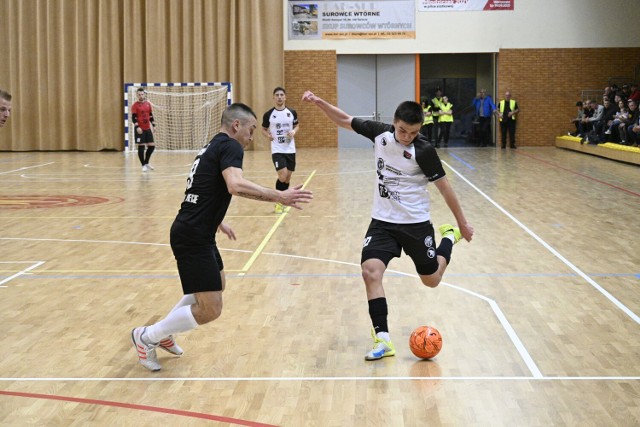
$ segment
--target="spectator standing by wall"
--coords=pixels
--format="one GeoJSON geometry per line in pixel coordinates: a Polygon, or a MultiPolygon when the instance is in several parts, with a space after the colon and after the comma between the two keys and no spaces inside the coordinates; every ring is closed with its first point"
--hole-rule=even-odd
{"type": "Polygon", "coordinates": [[[422,107],[424,115],[424,120],[420,132],[429,142],[433,143],[432,133],[434,126],[434,120],[432,108],[430,104],[426,101],[422,101],[422,107]]]}
{"type": "Polygon", "coordinates": [[[440,132],[441,132],[440,128],[439,117],[439,112],[441,108],[442,98],[442,92],[440,88],[437,88],[435,94],[434,98],[431,99],[431,106],[433,113],[433,120],[434,124],[433,131],[433,140],[436,141],[439,137],[440,132]]]}
{"type": "Polygon", "coordinates": [[[447,148],[448,146],[450,131],[453,121],[453,112],[452,114],[453,105],[449,101],[447,96],[443,96],[440,105],[439,116],[440,126],[440,130],[437,141],[435,145],[436,149],[440,147],[440,141],[444,138],[444,147],[447,148]]]}
{"type": "Polygon", "coordinates": [[[475,110],[475,114],[478,119],[479,125],[479,129],[480,147],[494,146],[493,142],[490,140],[491,136],[491,122],[490,122],[492,115],[496,109],[496,107],[490,95],[487,95],[486,91],[483,87],[472,103],[475,110]]]}
{"type": "Polygon", "coordinates": [[[516,120],[519,109],[517,102],[511,98],[511,94],[508,90],[504,95],[504,99],[500,100],[496,112],[495,112],[499,119],[501,132],[501,148],[506,149],[507,133],[509,134],[510,149],[517,149],[515,136],[516,132],[516,120]]]}

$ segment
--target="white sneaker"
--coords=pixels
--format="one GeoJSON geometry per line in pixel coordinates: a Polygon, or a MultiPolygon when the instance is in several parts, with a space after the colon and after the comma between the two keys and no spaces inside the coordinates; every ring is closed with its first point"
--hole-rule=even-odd
{"type": "Polygon", "coordinates": [[[177,356],[181,356],[184,352],[176,343],[173,336],[169,335],[168,337],[164,339],[159,342],[158,347],[172,354],[177,356]]]}
{"type": "Polygon", "coordinates": [[[147,328],[145,327],[137,327],[132,330],[131,335],[131,339],[138,356],[139,362],[146,368],[152,371],[158,371],[162,368],[157,359],[155,346],[146,344],[142,341],[141,336],[147,328]]]}
{"type": "Polygon", "coordinates": [[[387,341],[378,336],[372,328],[371,334],[374,341],[373,348],[365,356],[365,360],[376,360],[380,359],[384,357],[395,356],[395,348],[390,340],[387,341]]]}
{"type": "Polygon", "coordinates": [[[147,172],[149,169],[147,165],[143,165],[142,168],[142,172],[147,172]]]}
{"type": "Polygon", "coordinates": [[[146,165],[149,171],[150,170],[155,170],[155,169],[152,165],[148,164],[146,165]]]}
{"type": "Polygon", "coordinates": [[[611,130],[607,130],[604,132],[606,135],[610,135],[612,133],[611,130]]]}

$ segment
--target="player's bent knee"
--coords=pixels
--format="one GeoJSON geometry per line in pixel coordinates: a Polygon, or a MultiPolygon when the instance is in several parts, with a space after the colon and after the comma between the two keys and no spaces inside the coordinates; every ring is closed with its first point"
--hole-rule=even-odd
{"type": "Polygon", "coordinates": [[[196,304],[193,306],[192,311],[195,319],[198,324],[201,325],[214,321],[221,315],[223,306],[221,292],[207,292],[203,293],[197,294],[196,299],[196,304]]]}
{"type": "Polygon", "coordinates": [[[434,274],[432,275],[420,275],[421,280],[424,285],[428,287],[433,288],[437,287],[441,281],[441,276],[437,275],[438,274],[434,274]]]}
{"type": "Polygon", "coordinates": [[[194,312],[194,317],[199,325],[202,325],[213,321],[217,319],[221,315],[222,311],[222,304],[218,307],[209,307],[204,310],[198,310],[198,312],[194,312]]]}
{"type": "Polygon", "coordinates": [[[362,265],[362,276],[365,283],[377,282],[382,280],[382,277],[384,273],[384,268],[376,268],[376,266],[370,265],[366,263],[362,265]]]}

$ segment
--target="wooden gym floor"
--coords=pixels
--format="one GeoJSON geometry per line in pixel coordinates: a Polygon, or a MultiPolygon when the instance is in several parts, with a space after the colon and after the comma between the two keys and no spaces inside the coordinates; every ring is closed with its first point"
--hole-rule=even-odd
{"type": "MultiPolygon", "coordinates": [[[[639,167],[553,148],[521,148],[516,151],[475,148],[452,148],[439,151],[449,177],[477,234],[472,242],[457,244],[443,283],[434,290],[420,285],[408,257],[393,260],[385,279],[391,333],[398,355],[370,363],[362,358],[371,345],[369,316],[359,266],[361,242],[369,220],[375,165],[371,148],[365,141],[361,149],[300,149],[294,181],[314,190],[315,200],[303,210],[274,215],[271,204],[235,198],[226,219],[238,234],[237,242],[218,236],[227,272],[224,313],[220,319],[177,338],[186,353],[180,358],[158,351],[163,370],[153,374],[138,364],[129,337],[133,327],[157,321],[169,311],[182,293],[168,242],[169,228],[181,201],[186,178],[194,153],[154,153],[155,172],[142,173],[135,153],[2,153],[0,157],[0,308],[3,336],[0,352],[0,424],[4,426],[168,425],[271,426],[627,426],[640,424],[640,244],[635,234],[640,224],[640,180],[639,167]],[[411,331],[421,324],[438,327],[445,341],[441,353],[431,361],[417,360],[406,345],[411,331]]],[[[276,178],[267,152],[246,152],[245,177],[270,187],[276,178]]],[[[435,187],[430,187],[435,225],[454,220],[435,187]]]]}

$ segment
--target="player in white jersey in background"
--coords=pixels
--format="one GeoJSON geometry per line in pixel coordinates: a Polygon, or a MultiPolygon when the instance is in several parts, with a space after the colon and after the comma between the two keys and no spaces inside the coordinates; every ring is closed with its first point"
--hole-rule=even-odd
{"type": "Polygon", "coordinates": [[[395,349],[391,341],[387,321],[388,310],[382,279],[388,264],[392,258],[400,256],[403,249],[412,259],[422,283],[431,288],[438,286],[449,263],[454,244],[462,238],[471,241],[474,232],[473,227],[468,223],[455,193],[448,180],[436,151],[419,133],[423,120],[423,110],[417,102],[405,101],[398,106],[394,115],[393,125],[353,117],[307,90],[301,100],[314,104],[331,120],[339,126],[357,132],[374,142],[377,173],[371,222],[363,244],[361,261],[362,275],[365,283],[370,316],[373,324],[372,335],[374,340],[373,349],[364,356],[367,361],[395,355],[395,349]],[[438,228],[442,237],[440,243],[436,248],[433,226],[431,222],[429,194],[426,189],[429,182],[434,183],[456,219],[458,228],[446,223],[438,228]]]}
{"type": "MultiPolygon", "coordinates": [[[[273,92],[274,107],[264,113],[262,124],[262,132],[265,137],[271,141],[272,160],[278,175],[275,187],[276,190],[283,191],[288,190],[292,174],[295,170],[296,162],[296,150],[294,137],[299,128],[296,110],[286,107],[286,92],[284,88],[280,87],[276,87],[273,92]]],[[[283,213],[283,206],[278,202],[275,207],[275,213],[283,213]]]]}

